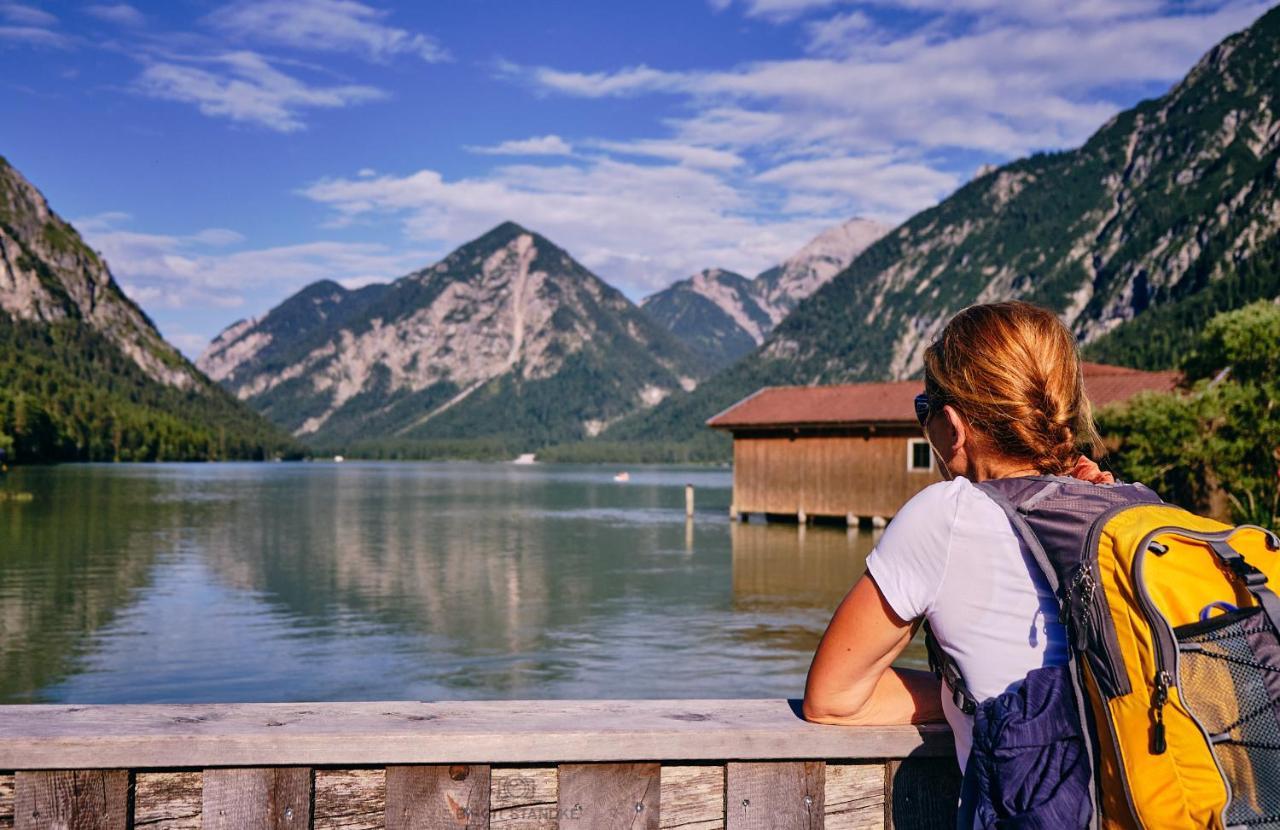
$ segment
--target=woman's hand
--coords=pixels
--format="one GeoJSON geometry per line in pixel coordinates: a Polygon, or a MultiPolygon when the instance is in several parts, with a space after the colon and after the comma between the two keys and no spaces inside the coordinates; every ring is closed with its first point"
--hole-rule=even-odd
{"type": "Polygon", "coordinates": [[[915,625],[896,616],[870,575],[863,575],[837,609],[819,645],[808,674],[803,707],[805,719],[819,723],[857,725],[879,725],[917,723],[942,720],[939,681],[929,672],[891,668],[891,664],[911,640],[915,625]]]}
{"type": "Polygon", "coordinates": [[[1101,470],[1097,463],[1082,454],[1079,458],[1075,466],[1067,475],[1094,484],[1111,484],[1116,482],[1113,473],[1101,470]]]}

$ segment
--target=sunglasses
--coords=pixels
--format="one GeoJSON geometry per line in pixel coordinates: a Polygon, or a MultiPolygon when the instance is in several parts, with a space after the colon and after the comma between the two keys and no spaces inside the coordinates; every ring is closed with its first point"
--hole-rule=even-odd
{"type": "Polygon", "coordinates": [[[926,426],[926,423],[930,413],[931,407],[929,396],[926,392],[922,392],[914,398],[914,406],[916,416],[922,428],[926,426]]]}

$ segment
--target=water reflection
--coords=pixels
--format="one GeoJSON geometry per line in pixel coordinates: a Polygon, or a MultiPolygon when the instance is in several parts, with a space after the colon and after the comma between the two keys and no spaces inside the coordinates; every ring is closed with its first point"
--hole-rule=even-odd
{"type": "Polygon", "coordinates": [[[606,468],[404,464],[87,466],[20,470],[10,485],[35,493],[31,504],[0,504],[0,702],[613,697],[795,696],[829,614],[861,572],[873,537],[840,529],[729,523],[730,476],[726,470],[632,469],[631,483],[618,486],[606,468]],[[699,512],[693,523],[684,520],[684,483],[697,486],[699,512]]]}

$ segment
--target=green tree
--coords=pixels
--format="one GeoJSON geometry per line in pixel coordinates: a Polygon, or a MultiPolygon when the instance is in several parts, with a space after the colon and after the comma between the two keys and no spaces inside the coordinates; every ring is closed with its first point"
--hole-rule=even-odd
{"type": "Polygon", "coordinates": [[[1111,448],[1110,463],[1123,477],[1146,482],[1170,500],[1195,509],[1208,509],[1217,493],[1224,497],[1233,521],[1280,527],[1280,304],[1261,300],[1235,311],[1221,313],[1211,319],[1183,364],[1188,390],[1168,395],[1143,395],[1119,407],[1111,407],[1100,413],[1099,422],[1111,448]]]}

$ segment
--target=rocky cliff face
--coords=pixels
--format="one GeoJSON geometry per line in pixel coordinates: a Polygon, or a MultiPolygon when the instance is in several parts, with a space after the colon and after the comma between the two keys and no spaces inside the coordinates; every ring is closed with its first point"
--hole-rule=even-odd
{"type": "Polygon", "coordinates": [[[1215,311],[1280,293],[1280,9],[1276,9],[1211,50],[1170,93],[1115,116],[1078,150],[1034,156],[982,174],[937,206],[915,216],[863,252],[849,267],[800,304],[755,354],[687,396],[670,402],[645,421],[625,424],[626,437],[687,436],[697,432],[703,419],[764,384],[838,382],[912,377],[920,371],[923,351],[955,312],[973,303],[1020,298],[1056,309],[1094,357],[1151,366],[1175,363],[1188,332],[1215,311]]]}
{"type": "Polygon", "coordinates": [[[800,302],[832,278],[868,246],[890,229],[886,226],[867,219],[855,218],[825,231],[784,262],[751,279],[720,269],[709,269],[647,297],[641,304],[645,311],[718,369],[729,365],[761,344],[770,332],[800,302]]]}
{"type": "Polygon", "coordinates": [[[655,405],[676,390],[693,389],[702,373],[702,364],[629,301],[544,238],[508,222],[454,252],[439,263],[389,284],[350,292],[331,282],[312,285],[260,319],[236,324],[217,337],[197,362],[229,390],[299,436],[320,444],[372,440],[387,442],[499,438],[533,449],[549,442],[591,436],[624,414],[655,405]]]}
{"type": "Polygon", "coordinates": [[[124,295],[115,282],[105,262],[83,242],[77,231],[51,210],[42,194],[4,159],[0,157],[0,309],[13,320],[45,324],[70,320],[79,321],[106,338],[156,382],[183,390],[199,385],[198,373],[161,337],[145,314],[124,295]]]}

